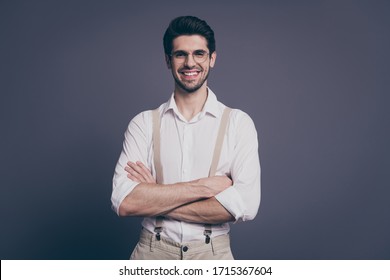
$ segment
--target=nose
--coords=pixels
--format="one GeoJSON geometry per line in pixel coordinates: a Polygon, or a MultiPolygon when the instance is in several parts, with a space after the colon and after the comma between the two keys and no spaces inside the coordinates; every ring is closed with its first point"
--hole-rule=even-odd
{"type": "Polygon", "coordinates": [[[185,61],[185,65],[190,68],[195,66],[196,64],[196,63],[192,54],[188,54],[185,61]]]}

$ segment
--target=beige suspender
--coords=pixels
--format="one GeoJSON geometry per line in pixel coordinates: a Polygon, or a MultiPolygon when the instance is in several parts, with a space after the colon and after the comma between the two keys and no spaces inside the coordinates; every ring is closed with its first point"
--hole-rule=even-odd
{"type": "Polygon", "coordinates": [[[226,133],[229,117],[229,115],[232,109],[228,107],[227,106],[224,110],[221,120],[217,137],[215,145],[214,152],[211,164],[209,173],[209,177],[211,177],[215,176],[215,175],[219,161],[225,135],[226,133]]]}
{"type": "Polygon", "coordinates": [[[153,143],[154,159],[154,163],[156,174],[156,182],[160,184],[164,183],[163,182],[163,172],[161,163],[160,158],[160,145],[161,147],[160,138],[160,114],[158,109],[156,109],[152,111],[153,116],[153,137],[152,135],[153,143]]]}
{"type": "MultiPolygon", "coordinates": [[[[158,107],[157,109],[153,110],[152,112],[153,130],[153,134],[152,138],[153,140],[154,162],[155,169],[156,175],[156,182],[160,184],[164,183],[163,182],[163,172],[161,163],[160,158],[160,149],[161,145],[160,140],[160,115],[158,107]]],[[[163,217],[161,216],[157,216],[156,219],[156,225],[154,230],[156,233],[156,239],[159,241],[161,237],[160,236],[161,230],[162,232],[163,217]]]]}
{"type": "MultiPolygon", "coordinates": [[[[161,144],[160,139],[160,116],[159,109],[152,110],[153,128],[153,140],[154,162],[156,174],[156,179],[157,183],[163,183],[163,171],[160,159],[160,148],[161,144]]],[[[225,135],[227,130],[229,117],[230,113],[232,109],[227,106],[224,110],[221,120],[219,128],[215,145],[214,152],[209,172],[209,177],[215,176],[215,175],[219,161],[225,135]]],[[[162,230],[163,217],[159,215],[156,219],[156,225],[155,229],[156,235],[157,240],[160,240],[160,234],[162,230]]],[[[206,237],[205,242],[208,244],[210,241],[210,236],[212,232],[210,224],[205,224],[204,234],[206,237]]]]}
{"type": "MultiPolygon", "coordinates": [[[[221,120],[215,145],[214,152],[209,172],[209,177],[211,177],[215,176],[215,175],[219,161],[222,148],[228,124],[229,116],[232,109],[228,107],[227,106],[224,110],[221,120]]],[[[204,233],[206,240],[205,238],[205,242],[207,245],[210,241],[210,236],[212,232],[211,225],[212,224],[205,224],[205,228],[204,233]]]]}

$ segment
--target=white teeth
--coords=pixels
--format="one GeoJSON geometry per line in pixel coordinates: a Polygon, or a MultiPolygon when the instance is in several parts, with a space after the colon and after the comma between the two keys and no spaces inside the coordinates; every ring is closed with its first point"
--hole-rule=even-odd
{"type": "Polygon", "coordinates": [[[184,75],[188,76],[192,76],[197,74],[197,72],[184,72],[184,75]]]}

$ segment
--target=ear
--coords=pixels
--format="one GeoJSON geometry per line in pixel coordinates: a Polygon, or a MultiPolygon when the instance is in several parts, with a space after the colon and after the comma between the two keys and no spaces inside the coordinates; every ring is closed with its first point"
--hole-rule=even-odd
{"type": "Polygon", "coordinates": [[[172,68],[171,64],[171,60],[169,56],[166,54],[165,53],[165,58],[168,69],[171,69],[172,68]]]}
{"type": "Polygon", "coordinates": [[[215,64],[217,55],[216,51],[215,51],[211,54],[210,61],[210,68],[213,68],[215,64]]]}

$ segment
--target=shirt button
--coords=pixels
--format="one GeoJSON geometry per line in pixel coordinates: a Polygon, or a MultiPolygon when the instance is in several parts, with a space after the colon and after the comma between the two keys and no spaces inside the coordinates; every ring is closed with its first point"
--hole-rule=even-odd
{"type": "Polygon", "coordinates": [[[187,252],[188,251],[188,247],[186,246],[185,246],[182,248],[183,252],[187,252]]]}

